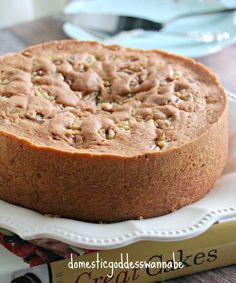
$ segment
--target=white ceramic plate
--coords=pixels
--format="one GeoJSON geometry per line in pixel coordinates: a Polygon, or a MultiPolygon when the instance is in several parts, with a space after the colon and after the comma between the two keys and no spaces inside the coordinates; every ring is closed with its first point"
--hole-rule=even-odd
{"type": "Polygon", "coordinates": [[[167,215],[155,218],[143,220],[134,220],[111,224],[96,224],[66,219],[50,218],[41,215],[35,212],[0,201],[0,227],[6,228],[18,234],[24,239],[28,240],[38,238],[49,238],[59,240],[78,247],[94,249],[110,249],[119,247],[143,240],[149,240],[170,241],[181,240],[192,237],[202,233],[217,221],[233,217],[236,217],[236,129],[234,125],[236,125],[235,101],[233,102],[236,96],[231,93],[231,102],[229,103],[230,137],[230,148],[229,159],[223,175],[217,183],[215,189],[210,192],[206,197],[195,203],[167,215]]]}
{"type": "MultiPolygon", "coordinates": [[[[231,39],[220,42],[216,42],[208,44],[204,43],[198,43],[190,39],[183,37],[178,37],[156,32],[145,32],[141,35],[131,35],[128,37],[118,37],[112,41],[108,39],[101,42],[107,44],[119,44],[127,47],[147,49],[161,49],[178,54],[196,58],[216,52],[236,41],[235,13],[227,13],[225,14],[217,14],[205,16],[201,16],[179,20],[169,25],[166,29],[168,31],[191,31],[228,32],[232,35],[231,39]]],[[[163,22],[177,15],[197,11],[215,10],[227,7],[236,7],[235,1],[229,0],[211,0],[207,1],[201,0],[158,0],[139,0],[137,5],[137,0],[125,0],[121,1],[111,0],[80,0],[68,4],[65,8],[64,13],[77,13],[81,12],[92,13],[101,13],[126,15],[143,17],[151,20],[163,22]]],[[[71,38],[82,40],[93,40],[100,41],[100,39],[92,35],[76,25],[65,23],[63,27],[64,32],[71,38]]]]}

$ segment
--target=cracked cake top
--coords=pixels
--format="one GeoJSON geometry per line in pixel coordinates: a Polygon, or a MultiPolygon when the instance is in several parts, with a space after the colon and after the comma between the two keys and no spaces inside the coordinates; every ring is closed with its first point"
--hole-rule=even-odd
{"type": "Polygon", "coordinates": [[[203,66],[193,60],[159,51],[146,51],[127,49],[116,46],[106,46],[93,42],[82,42],[70,40],[46,43],[28,48],[17,54],[11,54],[0,57],[0,131],[28,141],[33,144],[40,147],[51,147],[64,151],[80,153],[105,154],[132,156],[153,152],[160,152],[183,145],[202,134],[214,123],[218,120],[225,106],[226,98],[223,90],[215,76],[203,66]]]}

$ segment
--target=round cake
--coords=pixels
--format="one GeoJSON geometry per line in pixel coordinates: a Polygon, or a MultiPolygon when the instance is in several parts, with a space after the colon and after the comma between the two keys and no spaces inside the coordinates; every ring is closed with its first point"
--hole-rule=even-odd
{"type": "Polygon", "coordinates": [[[41,213],[94,222],[112,222],[133,219],[154,217],[168,213],[200,199],[213,188],[226,163],[228,144],[227,111],[227,100],[224,90],[215,75],[202,65],[191,59],[155,50],[146,51],[122,48],[118,46],[105,46],[98,43],[69,40],[51,42],[27,48],[18,54],[10,54],[0,57],[0,199],[31,209],[41,213]]]}

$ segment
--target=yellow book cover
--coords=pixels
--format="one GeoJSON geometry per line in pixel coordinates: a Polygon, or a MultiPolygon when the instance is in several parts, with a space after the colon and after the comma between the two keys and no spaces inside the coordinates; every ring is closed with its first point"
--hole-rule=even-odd
{"type": "Polygon", "coordinates": [[[185,240],[173,242],[142,241],[122,248],[96,252],[76,257],[71,256],[71,260],[63,260],[54,262],[49,265],[43,265],[33,268],[15,273],[13,283],[24,282],[24,278],[31,278],[29,282],[42,283],[130,283],[152,283],[199,272],[224,266],[236,263],[236,220],[215,224],[204,233],[196,237],[185,240]]]}

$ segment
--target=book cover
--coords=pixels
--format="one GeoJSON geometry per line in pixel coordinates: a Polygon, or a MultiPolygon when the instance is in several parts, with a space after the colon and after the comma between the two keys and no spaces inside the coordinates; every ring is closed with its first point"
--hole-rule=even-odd
{"type": "Polygon", "coordinates": [[[196,237],[182,241],[170,242],[142,241],[119,249],[100,251],[96,251],[79,256],[71,253],[69,259],[60,260],[45,264],[26,270],[20,271],[15,273],[13,283],[21,282],[64,283],[124,283],[128,282],[141,283],[152,283],[220,267],[236,263],[236,220],[233,220],[215,224],[204,233],[196,237]],[[23,280],[32,280],[30,281],[21,281],[23,280]]]}

